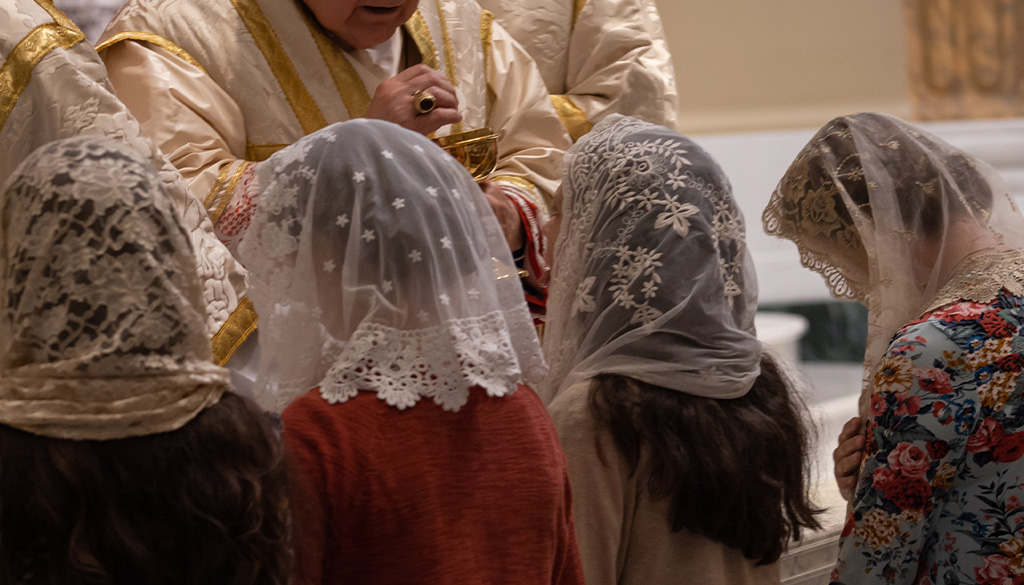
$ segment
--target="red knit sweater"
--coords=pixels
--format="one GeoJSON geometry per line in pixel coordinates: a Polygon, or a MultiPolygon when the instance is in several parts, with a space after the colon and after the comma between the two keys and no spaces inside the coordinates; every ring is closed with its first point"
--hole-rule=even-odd
{"type": "Polygon", "coordinates": [[[511,396],[493,399],[477,388],[458,412],[446,412],[427,399],[402,412],[389,406],[372,394],[363,393],[343,404],[330,405],[313,389],[284,411],[284,439],[291,465],[296,557],[295,583],[302,584],[583,584],[573,520],[565,456],[546,410],[534,391],[523,386],[511,396]]]}

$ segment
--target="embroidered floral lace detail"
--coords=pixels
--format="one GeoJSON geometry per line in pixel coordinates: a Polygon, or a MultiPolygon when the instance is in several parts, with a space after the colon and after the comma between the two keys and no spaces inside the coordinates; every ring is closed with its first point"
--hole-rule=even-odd
{"type": "Polygon", "coordinates": [[[1003,289],[1018,297],[1024,295],[1024,250],[1010,250],[1002,252],[971,258],[948,282],[920,313],[927,313],[953,302],[964,300],[980,303],[987,303],[996,298],[999,292],[1003,289]]]}
{"type": "MultiPolygon", "coordinates": [[[[507,316],[498,311],[479,317],[454,320],[439,326],[422,330],[400,330],[373,323],[363,324],[354,334],[335,361],[321,385],[320,394],[331,403],[344,402],[353,397],[361,390],[372,390],[389,405],[402,409],[413,406],[423,397],[430,398],[446,410],[456,410],[466,403],[470,388],[476,386],[484,388],[490,396],[503,396],[513,393],[519,383],[539,384],[542,380],[525,380],[521,372],[536,370],[520,364],[504,322],[507,316]]],[[[524,306],[516,310],[524,314],[515,316],[528,323],[529,315],[524,306]]],[[[543,364],[539,351],[528,358],[543,364]]]]}
{"type": "MultiPolygon", "coordinates": [[[[615,205],[627,218],[614,240],[597,244],[589,251],[595,257],[611,257],[614,267],[608,285],[614,296],[616,305],[632,313],[631,323],[648,323],[662,314],[649,303],[657,294],[661,282],[659,254],[642,247],[628,246],[639,219],[656,208],[660,208],[653,229],[670,229],[680,237],[686,237],[690,229],[690,218],[699,212],[693,204],[680,202],[678,194],[663,195],[696,188],[711,198],[718,194],[686,168],[691,164],[675,140],[660,138],[622,142],[613,141],[593,143],[595,147],[578,153],[573,159],[576,171],[567,180],[574,182],[574,192],[580,194],[569,213],[583,215],[583,221],[572,224],[578,231],[592,228],[600,206],[590,204],[594,195],[601,190],[610,193],[615,205]]],[[[595,310],[594,299],[590,292],[597,278],[589,275],[586,279],[571,278],[566,279],[581,283],[572,308],[574,312],[595,310]]],[[[625,135],[645,125],[638,120],[618,124],[614,130],[617,135],[625,135]]],[[[724,214],[722,220],[723,228],[728,222],[724,214]]],[[[735,229],[728,236],[735,238],[735,229]]],[[[580,266],[566,261],[565,265],[580,266]]]]}
{"type": "Polygon", "coordinates": [[[563,220],[553,268],[544,346],[552,370],[541,396],[547,401],[577,380],[600,373],[620,373],[667,387],[704,395],[735,396],[746,392],[757,371],[760,347],[752,333],[756,283],[746,246],[743,220],[725,176],[711,157],[693,142],[666,129],[631,118],[612,116],[599,124],[567,153],[563,186],[563,220]],[[664,345],[685,330],[692,336],[695,328],[735,346],[727,352],[733,363],[727,375],[712,374],[707,353],[691,352],[685,341],[664,345]],[[734,352],[746,352],[734,360],[734,352]]]}
{"type": "MultiPolygon", "coordinates": [[[[599,135],[608,135],[603,141],[590,141],[591,149],[577,153],[572,159],[575,171],[566,179],[573,182],[573,191],[579,195],[570,213],[582,215],[582,221],[573,223],[574,232],[568,238],[574,238],[593,227],[600,206],[592,204],[594,194],[609,191],[626,218],[614,241],[591,245],[587,251],[595,257],[610,256],[615,260],[608,286],[614,292],[616,305],[633,312],[631,323],[648,323],[662,314],[651,306],[650,300],[657,296],[662,279],[660,254],[643,247],[628,246],[640,219],[655,208],[661,208],[653,227],[657,230],[670,229],[683,239],[689,235],[692,217],[700,212],[694,204],[680,202],[681,193],[694,190],[711,201],[715,211],[712,220],[715,243],[720,249],[736,248],[719,256],[719,265],[726,282],[727,295],[730,300],[740,293],[735,279],[742,269],[745,234],[738,210],[728,194],[687,169],[692,164],[676,140],[664,138],[620,142],[614,136],[626,136],[648,125],[638,120],[624,120],[614,126],[599,130],[599,135]]],[[[566,279],[580,282],[572,312],[594,310],[594,299],[589,293],[595,284],[595,275],[582,279],[566,279]]],[[[564,265],[583,267],[568,258],[564,265]]]]}
{"type": "Polygon", "coordinates": [[[212,365],[210,344],[200,309],[200,293],[189,236],[181,226],[155,170],[127,145],[107,139],[86,137],[53,142],[37,151],[21,166],[3,196],[3,243],[0,336],[0,423],[57,437],[97,440],[154,433],[176,429],[218,398],[227,386],[227,371],[212,365]]]}
{"type": "MultiPolygon", "coordinates": [[[[835,179],[828,179],[815,186],[809,186],[808,177],[815,176],[815,166],[821,164],[822,157],[829,157],[832,153],[822,144],[814,144],[805,149],[792,164],[788,173],[771,197],[762,216],[765,233],[793,241],[799,248],[801,265],[822,275],[828,288],[835,297],[865,302],[868,283],[852,281],[835,263],[835,253],[863,253],[864,246],[856,226],[871,223],[854,205],[853,220],[842,220],[837,206],[841,206],[846,214],[844,198],[849,199],[837,181],[842,180],[864,184],[864,170],[859,164],[835,169],[835,179]],[[819,241],[815,247],[809,244],[814,240],[819,241]]],[[[824,133],[825,139],[832,138],[852,140],[849,129],[837,126],[824,133]]]]}

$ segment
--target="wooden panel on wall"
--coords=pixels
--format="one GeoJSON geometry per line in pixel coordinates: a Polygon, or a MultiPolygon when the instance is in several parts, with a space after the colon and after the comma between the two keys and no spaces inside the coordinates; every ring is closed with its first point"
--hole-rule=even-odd
{"type": "Polygon", "coordinates": [[[908,63],[912,98],[916,117],[928,120],[1024,116],[1024,0],[904,0],[908,45],[908,63]]]}

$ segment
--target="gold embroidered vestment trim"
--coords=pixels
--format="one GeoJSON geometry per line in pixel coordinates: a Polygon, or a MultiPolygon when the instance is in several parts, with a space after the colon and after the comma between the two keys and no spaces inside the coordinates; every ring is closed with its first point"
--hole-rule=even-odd
{"type": "Polygon", "coordinates": [[[231,358],[234,353],[257,327],[258,317],[251,301],[246,297],[239,304],[211,340],[215,364],[222,366],[231,358]]]}
{"type": "Polygon", "coordinates": [[[266,60],[305,134],[310,134],[326,126],[326,121],[314,99],[305,86],[294,65],[287,54],[280,40],[267,20],[256,0],[230,0],[266,60]]]}
{"type": "Polygon", "coordinates": [[[487,73],[489,65],[493,32],[493,26],[494,14],[487,10],[481,10],[481,22],[480,26],[482,50],[483,50],[483,59],[484,77],[487,78],[487,73]]]}
{"type": "Polygon", "coordinates": [[[196,59],[181,47],[169,40],[153,33],[137,31],[125,31],[114,35],[105,41],[96,46],[97,52],[102,51],[120,42],[131,40],[149,43],[159,47],[194,66],[204,73],[206,73],[206,71],[197,59],[196,59]]]}
{"type": "Polygon", "coordinates": [[[587,133],[593,128],[593,124],[589,120],[584,111],[580,108],[566,95],[556,95],[550,95],[551,101],[558,115],[574,142],[587,133]]]}
{"type": "Polygon", "coordinates": [[[498,175],[489,178],[490,181],[497,182],[502,182],[510,184],[522,189],[533,196],[537,196],[538,192],[536,186],[530,181],[521,177],[510,175],[498,175]]]}
{"type": "Polygon", "coordinates": [[[57,48],[70,48],[85,38],[83,33],[76,28],[66,16],[44,0],[37,0],[38,4],[54,17],[55,22],[38,26],[33,29],[16,45],[0,68],[0,129],[2,129],[22,94],[31,80],[33,70],[42,58],[57,48]]]}
{"type": "Polygon", "coordinates": [[[350,119],[365,117],[366,112],[371,99],[362,80],[349,60],[324,31],[319,23],[306,10],[300,10],[310,33],[332,78],[335,86],[346,108],[350,119]]]}
{"type": "Polygon", "coordinates": [[[229,181],[228,176],[231,167],[230,163],[223,165],[219,173],[216,183],[204,203],[212,222],[216,224],[224,212],[240,180],[247,168],[255,163],[245,161],[237,165],[235,171],[229,181]]]}

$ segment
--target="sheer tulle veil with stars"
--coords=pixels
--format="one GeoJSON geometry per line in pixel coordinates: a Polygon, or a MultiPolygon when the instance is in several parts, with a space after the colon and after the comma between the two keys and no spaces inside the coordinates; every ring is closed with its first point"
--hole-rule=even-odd
{"type": "Polygon", "coordinates": [[[495,218],[478,186],[460,164],[424,137],[386,122],[362,119],[333,125],[306,137],[269,158],[258,173],[261,195],[258,209],[238,251],[251,276],[251,295],[259,315],[261,364],[254,394],[264,407],[279,412],[293,399],[318,385],[324,400],[341,403],[361,392],[371,392],[397,409],[409,408],[425,397],[451,411],[465,404],[470,388],[479,387],[494,397],[511,393],[522,383],[537,387],[547,371],[508,247],[495,218]]]}

